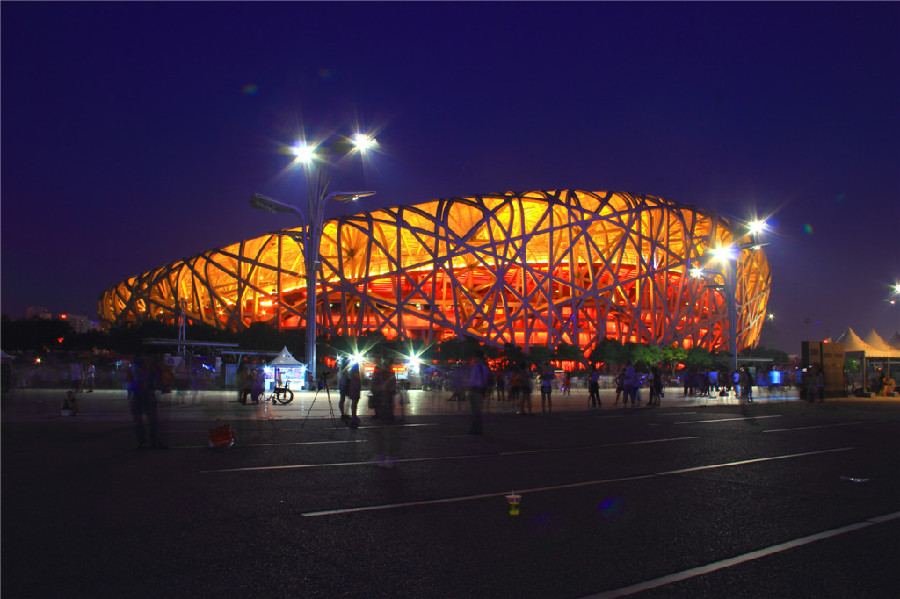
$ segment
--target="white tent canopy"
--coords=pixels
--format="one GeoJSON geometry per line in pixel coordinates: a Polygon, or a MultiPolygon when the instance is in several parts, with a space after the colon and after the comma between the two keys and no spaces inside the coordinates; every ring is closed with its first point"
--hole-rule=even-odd
{"type": "Polygon", "coordinates": [[[895,349],[900,350],[900,333],[896,332],[886,341],[890,346],[895,349]]]}
{"type": "Polygon", "coordinates": [[[296,360],[293,355],[289,352],[285,346],[275,358],[269,362],[269,365],[278,367],[279,368],[287,368],[304,366],[306,365],[296,360]]]}
{"type": "Polygon", "coordinates": [[[866,358],[900,358],[900,350],[891,348],[873,330],[868,337],[872,337],[872,333],[875,333],[873,340],[884,345],[884,349],[874,346],[860,338],[849,326],[835,341],[843,344],[845,353],[863,353],[866,358]]]}
{"type": "Polygon", "coordinates": [[[873,329],[864,337],[864,342],[875,349],[881,351],[896,351],[895,348],[890,347],[878,333],[873,329]]]}

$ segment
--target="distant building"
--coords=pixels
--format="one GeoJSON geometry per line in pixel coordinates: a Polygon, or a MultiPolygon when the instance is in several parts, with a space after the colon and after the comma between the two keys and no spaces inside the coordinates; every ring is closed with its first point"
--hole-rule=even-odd
{"type": "Polygon", "coordinates": [[[68,322],[76,333],[85,333],[89,331],[100,329],[100,324],[98,321],[90,319],[88,316],[64,313],[59,315],[58,319],[68,322]]]}
{"type": "Polygon", "coordinates": [[[40,318],[48,320],[52,319],[52,315],[46,307],[40,306],[30,306],[26,311],[26,315],[25,315],[27,319],[36,318],[40,318]]]}
{"type": "MultiPolygon", "coordinates": [[[[319,257],[322,270],[317,297],[318,330],[323,334],[352,336],[380,330],[386,337],[430,343],[465,334],[497,347],[510,342],[528,351],[530,346],[575,345],[587,354],[604,339],[720,350],[729,347],[728,306],[722,287],[691,276],[691,269],[709,267],[712,251],[738,242],[738,225],[705,210],[652,196],[623,193],[561,190],[495,194],[436,200],[332,218],[324,224],[319,257]]],[[[233,331],[263,321],[280,330],[306,327],[305,251],[297,228],[287,229],[205,252],[167,264],[109,287],[101,296],[97,310],[105,323],[120,324],[149,320],[176,323],[181,309],[190,320],[233,331]]],[[[770,288],[770,269],[763,249],[743,249],[736,255],[738,348],[756,346],[765,317],[770,288]]]]}

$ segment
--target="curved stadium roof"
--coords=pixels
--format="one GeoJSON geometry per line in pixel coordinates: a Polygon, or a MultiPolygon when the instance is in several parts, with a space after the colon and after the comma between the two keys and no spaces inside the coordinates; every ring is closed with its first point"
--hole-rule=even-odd
{"type": "MultiPolygon", "coordinates": [[[[623,193],[564,190],[495,194],[444,199],[339,217],[325,222],[320,251],[322,268],[317,297],[317,317],[320,334],[357,335],[376,330],[393,337],[431,342],[458,335],[470,335],[491,344],[515,343],[520,346],[570,344],[589,352],[604,336],[619,340],[723,349],[728,345],[728,313],[723,291],[690,276],[690,268],[709,266],[709,250],[734,242],[730,222],[703,210],[651,196],[623,193]]],[[[173,321],[180,302],[189,318],[218,328],[238,329],[260,321],[282,328],[305,327],[306,300],[304,258],[300,229],[284,229],[167,264],[112,286],[99,299],[99,314],[106,322],[118,324],[149,319],[173,321]]],[[[741,250],[737,270],[739,349],[757,343],[769,295],[770,273],[763,250],[741,250]]]]}

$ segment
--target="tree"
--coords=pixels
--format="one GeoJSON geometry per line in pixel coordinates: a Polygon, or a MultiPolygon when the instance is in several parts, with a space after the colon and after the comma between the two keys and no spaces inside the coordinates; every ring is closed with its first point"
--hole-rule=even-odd
{"type": "Polygon", "coordinates": [[[686,360],[685,362],[688,368],[701,370],[710,368],[713,364],[713,358],[708,349],[700,347],[695,347],[688,350],[686,360]]]}
{"type": "Polygon", "coordinates": [[[519,346],[512,343],[506,343],[504,346],[501,359],[505,360],[507,366],[518,368],[523,368],[527,362],[527,358],[523,350],[519,346]]]}
{"type": "Polygon", "coordinates": [[[563,361],[573,361],[579,364],[583,364],[584,360],[584,354],[579,348],[567,343],[560,343],[557,347],[553,357],[554,360],[563,361]]]}
{"type": "Polygon", "coordinates": [[[663,358],[663,351],[659,346],[652,344],[642,344],[633,346],[632,353],[633,363],[637,369],[645,372],[649,372],[650,368],[660,363],[663,358]]]}
{"type": "Polygon", "coordinates": [[[669,367],[670,371],[674,373],[677,369],[679,364],[685,364],[687,361],[687,351],[679,345],[673,345],[662,348],[663,356],[663,360],[669,367]]]}
{"type": "Polygon", "coordinates": [[[553,351],[549,347],[538,345],[530,347],[527,357],[530,364],[539,366],[550,361],[553,356],[553,351]]]}

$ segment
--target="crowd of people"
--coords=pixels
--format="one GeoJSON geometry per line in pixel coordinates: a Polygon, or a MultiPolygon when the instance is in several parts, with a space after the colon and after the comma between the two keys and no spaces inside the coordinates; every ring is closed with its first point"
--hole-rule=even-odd
{"type": "MultiPolygon", "coordinates": [[[[485,401],[492,399],[512,404],[520,416],[534,415],[533,392],[539,391],[541,413],[552,414],[554,394],[571,395],[572,373],[559,373],[549,362],[539,366],[512,365],[501,369],[491,369],[480,349],[466,364],[458,364],[447,377],[451,384],[449,401],[469,401],[471,413],[470,435],[481,435],[484,431],[483,413],[485,401]]],[[[397,424],[403,424],[404,408],[408,400],[387,357],[375,355],[373,372],[366,385],[358,364],[339,364],[336,372],[340,420],[353,430],[360,426],[359,403],[367,386],[368,400],[365,406],[372,413],[374,462],[389,469],[397,464],[398,446],[397,424]]],[[[128,396],[138,448],[166,449],[159,432],[158,396],[172,389],[173,371],[160,356],[152,354],[138,357],[126,372],[128,396]]],[[[684,397],[699,397],[717,394],[753,402],[753,387],[764,388],[777,379],[767,371],[759,368],[755,376],[747,366],[742,366],[735,372],[685,370],[678,378],[684,397]]],[[[645,372],[638,371],[630,361],[611,378],[615,388],[615,398],[612,406],[635,407],[642,405],[641,390],[647,389],[647,407],[659,406],[667,387],[674,383],[655,365],[645,372]]],[[[259,369],[245,366],[237,372],[236,384],[239,402],[265,404],[265,374],[259,369]]],[[[71,389],[67,391],[62,414],[74,416],[78,414],[77,392],[92,392],[95,372],[92,365],[74,364],[71,368],[71,389]]],[[[822,368],[803,369],[796,383],[802,398],[810,403],[823,401],[825,397],[825,378],[822,368]]],[[[600,408],[601,371],[595,365],[586,378],[589,407],[600,408]]],[[[199,370],[192,379],[193,403],[199,390],[205,386],[199,370]]],[[[323,369],[318,387],[326,391],[330,401],[329,372],[323,369]]],[[[894,380],[886,376],[879,388],[890,389],[894,387],[894,380]]],[[[784,383],[789,386],[794,381],[786,375],[784,383]]]]}

